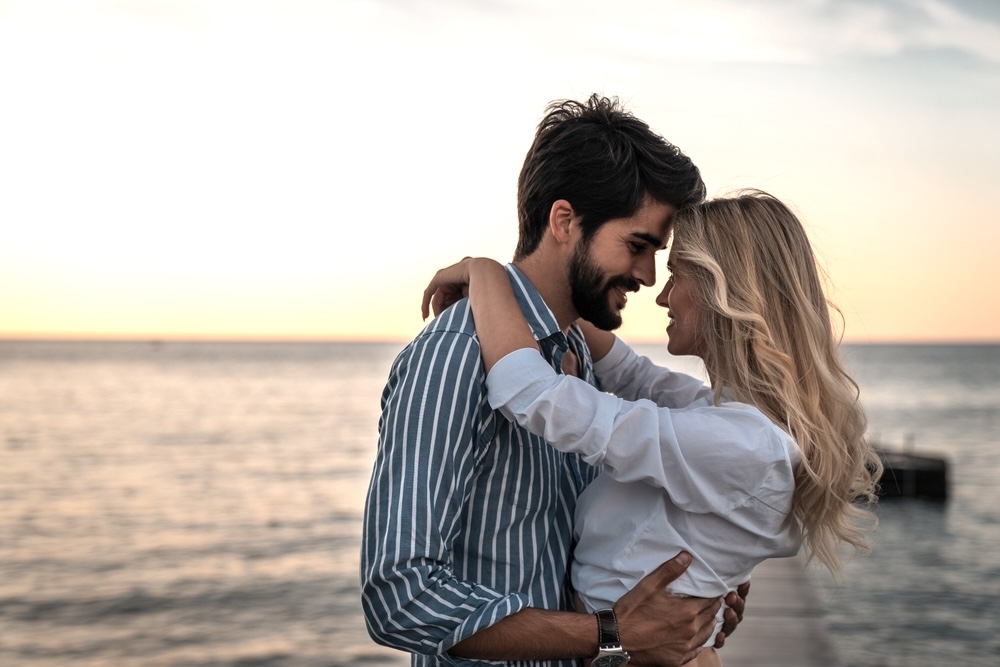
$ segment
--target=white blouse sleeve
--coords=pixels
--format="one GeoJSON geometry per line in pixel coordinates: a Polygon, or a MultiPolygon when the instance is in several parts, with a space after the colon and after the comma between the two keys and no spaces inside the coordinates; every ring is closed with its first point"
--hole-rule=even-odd
{"type": "Polygon", "coordinates": [[[784,440],[786,436],[755,408],[734,402],[718,408],[709,404],[679,409],[661,408],[648,400],[629,401],[604,393],[576,377],[556,374],[536,350],[524,349],[509,354],[494,366],[487,378],[488,397],[492,407],[531,432],[541,436],[559,451],[579,453],[589,465],[603,465],[606,473],[621,482],[642,482],[665,489],[675,504],[688,511],[702,513],[723,513],[739,506],[755,494],[768,475],[792,476],[792,466],[784,440]],[[788,470],[773,470],[777,466],[788,470]]]}
{"type": "Polygon", "coordinates": [[[604,358],[593,365],[602,389],[627,400],[649,399],[661,407],[681,408],[701,398],[709,398],[713,392],[701,379],[682,373],[675,372],[655,364],[648,358],[640,355],[617,337],[612,348],[604,358]]]}

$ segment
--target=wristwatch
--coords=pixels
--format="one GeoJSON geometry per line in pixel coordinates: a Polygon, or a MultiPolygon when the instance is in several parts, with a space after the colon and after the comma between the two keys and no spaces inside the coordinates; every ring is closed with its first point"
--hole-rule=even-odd
{"type": "Polygon", "coordinates": [[[598,641],[599,645],[597,654],[592,660],[591,667],[622,667],[629,662],[630,657],[621,645],[616,617],[612,609],[605,609],[595,612],[598,621],[599,633],[598,641]]]}

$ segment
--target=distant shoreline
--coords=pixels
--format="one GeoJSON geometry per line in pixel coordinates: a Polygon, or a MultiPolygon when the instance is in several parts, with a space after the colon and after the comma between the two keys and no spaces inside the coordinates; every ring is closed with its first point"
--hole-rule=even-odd
{"type": "MultiPolygon", "coordinates": [[[[161,344],[188,343],[207,344],[334,344],[339,345],[372,344],[405,346],[410,340],[381,338],[365,339],[350,339],[311,337],[288,337],[166,336],[52,335],[40,335],[0,334],[0,343],[138,343],[161,344]]],[[[842,345],[851,347],[870,346],[932,346],[945,347],[968,346],[1000,346],[1000,339],[927,340],[897,340],[887,339],[878,341],[845,340],[842,345]]],[[[665,340],[626,340],[631,345],[640,346],[661,345],[665,344],[665,340]]]]}

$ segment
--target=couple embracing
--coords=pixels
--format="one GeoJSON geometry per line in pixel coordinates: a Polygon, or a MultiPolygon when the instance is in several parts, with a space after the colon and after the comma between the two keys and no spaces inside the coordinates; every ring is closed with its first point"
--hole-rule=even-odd
{"type": "Polygon", "coordinates": [[[362,602],[369,631],[377,642],[413,653],[413,665],[474,665],[496,662],[531,665],[657,665],[721,666],[720,649],[742,617],[752,568],[767,558],[795,555],[801,546],[836,573],[840,545],[862,547],[873,515],[856,501],[873,501],[878,461],[868,444],[856,386],[841,366],[827,302],[805,229],[785,204],[758,190],[706,202],[703,180],[691,160],[611,99],[593,96],[585,102],[565,101],[551,104],[528,152],[518,182],[519,241],[510,265],[473,257],[438,272],[425,292],[423,308],[437,316],[395,359],[383,394],[379,446],[365,511],[361,560],[362,602]],[[629,294],[656,282],[656,253],[669,244],[668,279],[656,301],[668,315],[668,352],[702,358],[711,384],[655,365],[614,336],[629,294]]]}

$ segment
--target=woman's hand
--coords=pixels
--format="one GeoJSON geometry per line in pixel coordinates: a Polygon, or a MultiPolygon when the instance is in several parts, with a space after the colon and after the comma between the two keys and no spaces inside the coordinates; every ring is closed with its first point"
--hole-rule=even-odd
{"type": "Polygon", "coordinates": [[[428,318],[431,308],[435,317],[455,303],[469,294],[469,287],[478,266],[480,270],[488,265],[496,265],[502,269],[502,265],[492,259],[465,257],[459,262],[438,271],[428,285],[423,294],[421,310],[424,319],[428,318]]]}
{"type": "Polygon", "coordinates": [[[490,258],[468,258],[438,271],[425,290],[422,301],[422,314],[426,320],[431,306],[436,317],[446,308],[467,295],[472,309],[484,370],[488,373],[501,358],[512,351],[524,348],[538,349],[537,343],[516,299],[509,277],[503,265],[490,258]]]}

